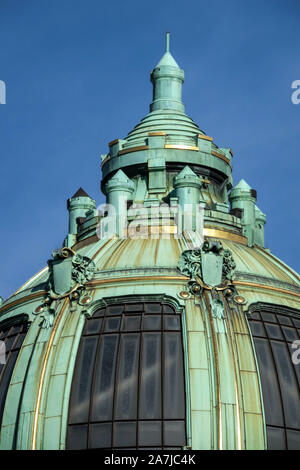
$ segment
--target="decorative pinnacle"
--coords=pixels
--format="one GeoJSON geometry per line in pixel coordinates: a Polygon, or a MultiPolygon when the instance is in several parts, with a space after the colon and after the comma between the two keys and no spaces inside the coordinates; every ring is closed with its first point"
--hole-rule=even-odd
{"type": "Polygon", "coordinates": [[[166,32],[166,52],[169,52],[170,48],[170,32],[166,32]]]}
{"type": "Polygon", "coordinates": [[[153,95],[153,101],[150,106],[150,112],[159,110],[160,109],[173,109],[184,113],[184,107],[181,96],[182,90],[182,85],[184,81],[184,71],[180,69],[180,68],[169,51],[170,47],[170,33],[166,31],[166,50],[163,56],[151,73],[151,79],[154,88],[153,95]]]}

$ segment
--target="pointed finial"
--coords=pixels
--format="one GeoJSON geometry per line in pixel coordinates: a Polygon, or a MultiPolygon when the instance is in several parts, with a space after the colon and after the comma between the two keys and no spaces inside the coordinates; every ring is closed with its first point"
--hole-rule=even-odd
{"type": "Polygon", "coordinates": [[[166,32],[166,52],[169,52],[170,48],[170,32],[166,32]]]}

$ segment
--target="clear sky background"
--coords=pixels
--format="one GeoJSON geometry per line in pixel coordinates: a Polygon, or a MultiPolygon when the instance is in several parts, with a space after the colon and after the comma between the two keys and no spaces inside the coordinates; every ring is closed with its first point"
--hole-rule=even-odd
{"type": "Polygon", "coordinates": [[[100,153],[107,153],[107,143],[116,138],[123,138],[148,112],[152,92],[149,74],[164,52],[165,31],[171,31],[171,52],[185,73],[183,96],[187,114],[221,147],[232,147],[234,154],[233,169],[234,185],[243,177],[258,193],[258,206],[267,214],[266,246],[294,269],[300,271],[299,241],[300,147],[299,142],[300,106],[291,103],[291,83],[300,78],[300,0],[154,0],[148,1],[138,0],[0,0],[0,79],[7,83],[7,105],[0,105],[0,150],[1,166],[0,295],[6,298],[46,264],[53,249],[60,247],[67,232],[68,220],[66,201],[81,186],[100,204],[104,199],[100,192],[100,153]]]}

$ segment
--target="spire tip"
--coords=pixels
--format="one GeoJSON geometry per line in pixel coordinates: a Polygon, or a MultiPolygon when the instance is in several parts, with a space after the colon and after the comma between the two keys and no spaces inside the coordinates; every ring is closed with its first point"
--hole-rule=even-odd
{"type": "Polygon", "coordinates": [[[166,32],[166,52],[169,52],[170,48],[170,32],[166,32]]]}

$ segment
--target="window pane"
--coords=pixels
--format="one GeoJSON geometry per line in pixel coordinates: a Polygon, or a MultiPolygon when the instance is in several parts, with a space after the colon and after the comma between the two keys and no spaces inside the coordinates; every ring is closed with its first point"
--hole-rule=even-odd
{"type": "Polygon", "coordinates": [[[297,319],[293,318],[293,322],[296,327],[299,328],[300,328],[300,319],[297,319]]]}
{"type": "MultiPolygon", "coordinates": [[[[293,354],[295,354],[295,356],[292,360],[293,363],[293,359],[299,360],[300,358],[300,353],[298,352],[300,347],[300,343],[299,346],[298,344],[296,349],[292,348],[292,344],[288,344],[289,353],[292,359],[293,354]]],[[[294,370],[297,378],[299,390],[300,390],[300,363],[298,364],[294,364],[294,370]]]]}
{"type": "Polygon", "coordinates": [[[284,315],[277,315],[277,318],[280,324],[285,325],[291,325],[292,327],[292,323],[291,319],[284,315]]]}
{"type": "Polygon", "coordinates": [[[140,419],[157,419],[161,418],[161,406],[162,402],[161,385],[161,333],[143,333],[142,354],[141,375],[140,396],[140,419]]]}
{"type": "Polygon", "coordinates": [[[103,335],[101,341],[101,346],[99,356],[99,360],[97,360],[97,368],[95,382],[95,387],[93,399],[92,416],[92,421],[106,421],[112,419],[113,397],[114,389],[115,372],[117,353],[118,339],[118,335],[103,335]]]}
{"type": "Polygon", "coordinates": [[[282,403],[279,390],[277,378],[271,351],[268,341],[263,339],[254,338],[255,346],[257,354],[262,386],[264,406],[266,417],[266,423],[269,425],[280,426],[284,426],[282,410],[282,403]]]}
{"type": "Polygon", "coordinates": [[[162,313],[162,305],[159,303],[148,303],[146,304],[145,305],[145,312],[148,313],[162,313]]]}
{"type": "Polygon", "coordinates": [[[12,326],[7,330],[6,337],[8,337],[14,335],[14,327],[12,326]]]}
{"type": "Polygon", "coordinates": [[[185,414],[184,399],[184,383],[183,360],[183,355],[181,338],[181,334],[177,333],[164,333],[164,419],[184,419],[185,414]]]}
{"type": "Polygon", "coordinates": [[[282,328],[284,335],[286,339],[286,341],[292,342],[296,340],[299,340],[299,337],[297,332],[298,331],[293,328],[288,327],[286,326],[282,326],[282,328]]]}
{"type": "Polygon", "coordinates": [[[98,310],[93,314],[94,319],[95,317],[99,317],[104,316],[105,310],[105,308],[102,308],[98,310]]]}
{"type": "Polygon", "coordinates": [[[5,403],[6,397],[9,385],[13,371],[16,360],[18,355],[18,351],[15,351],[10,354],[2,374],[0,386],[0,422],[1,424],[5,403]]]}
{"type": "Polygon", "coordinates": [[[104,331],[107,332],[115,331],[119,331],[120,327],[121,319],[120,317],[115,317],[117,318],[107,318],[105,321],[105,326],[104,331]]]}
{"type": "Polygon", "coordinates": [[[88,319],[86,322],[85,328],[84,329],[83,334],[95,334],[100,333],[103,320],[102,318],[95,318],[91,319],[88,319]]]}
{"type": "Polygon", "coordinates": [[[89,447],[93,449],[99,448],[110,448],[112,443],[112,424],[110,423],[98,423],[96,424],[91,424],[90,429],[90,445],[89,447]]]}
{"type": "Polygon", "coordinates": [[[252,312],[251,315],[251,319],[256,320],[261,320],[261,316],[259,312],[252,312]]]}
{"type": "Polygon", "coordinates": [[[85,449],[87,448],[87,444],[88,426],[86,425],[77,425],[73,426],[69,426],[68,433],[67,444],[67,448],[70,450],[80,450],[85,449]]]}
{"type": "Polygon", "coordinates": [[[162,446],[162,423],[159,421],[139,421],[139,446],[162,446]]]}
{"type": "Polygon", "coordinates": [[[255,321],[251,321],[251,326],[252,334],[255,336],[265,337],[266,335],[263,324],[261,322],[255,321]]]}
{"type": "Polygon", "coordinates": [[[13,372],[16,361],[21,347],[25,338],[29,323],[24,323],[22,324],[18,324],[0,332],[1,341],[5,341],[5,352],[6,364],[1,364],[0,367],[0,426],[1,424],[7,393],[13,372]]]}
{"type": "Polygon", "coordinates": [[[174,314],[175,312],[174,308],[172,306],[168,305],[164,305],[163,310],[165,314],[174,314]]]}
{"type": "Polygon", "coordinates": [[[9,336],[11,337],[7,338],[5,342],[6,352],[10,351],[13,347],[13,345],[16,340],[16,336],[9,336]]]}
{"type": "Polygon", "coordinates": [[[143,312],[144,308],[144,305],[141,303],[137,303],[133,304],[127,304],[125,310],[127,312],[143,312]]]}
{"type": "Polygon", "coordinates": [[[261,316],[263,321],[268,322],[273,322],[277,323],[277,320],[275,315],[271,313],[263,312],[261,312],[261,316]]]}
{"type": "Polygon", "coordinates": [[[268,444],[267,446],[268,450],[284,450],[286,449],[285,436],[285,432],[283,428],[275,428],[268,426],[267,429],[267,440],[268,444]]]}
{"type": "Polygon", "coordinates": [[[109,305],[106,309],[106,315],[115,315],[115,314],[119,315],[123,313],[124,309],[124,305],[109,305]]]}
{"type": "Polygon", "coordinates": [[[123,330],[132,331],[139,331],[140,329],[141,320],[141,316],[128,316],[123,319],[123,324],[122,328],[123,330]]]}
{"type": "Polygon", "coordinates": [[[180,316],[178,315],[171,316],[171,315],[169,316],[165,316],[164,319],[164,329],[167,330],[180,330],[180,316]]]}
{"type": "Polygon", "coordinates": [[[153,330],[151,331],[157,330],[161,330],[161,323],[162,319],[161,316],[160,316],[148,315],[150,316],[145,316],[143,320],[143,330],[153,330]]]}
{"type": "Polygon", "coordinates": [[[123,447],[136,446],[136,442],[137,434],[136,436],[137,428],[136,430],[137,425],[136,422],[120,422],[114,424],[114,444],[113,442],[114,447],[123,447]]]}
{"type": "Polygon", "coordinates": [[[17,336],[17,339],[13,345],[13,348],[16,349],[20,349],[24,341],[26,334],[27,333],[22,333],[17,336]]]}
{"type": "Polygon", "coordinates": [[[17,334],[21,332],[23,329],[23,325],[17,325],[13,327],[13,334],[17,334]]]}
{"type": "Polygon", "coordinates": [[[300,450],[300,431],[288,430],[287,429],[287,434],[288,450],[300,450]]]}
{"type": "Polygon", "coordinates": [[[72,391],[70,401],[70,423],[82,423],[88,420],[89,409],[92,377],[94,365],[98,336],[83,338],[82,341],[81,348],[79,351],[79,359],[76,363],[75,374],[74,374],[72,391]]]}
{"type": "Polygon", "coordinates": [[[286,425],[287,427],[298,428],[300,429],[300,398],[298,386],[295,376],[289,352],[285,343],[275,341],[271,341],[272,348],[276,364],[283,401],[286,425]]]}
{"type": "Polygon", "coordinates": [[[270,338],[275,339],[284,339],[280,329],[279,325],[270,324],[266,323],[265,325],[266,331],[267,329],[267,334],[270,338]]]}
{"type": "Polygon", "coordinates": [[[184,421],[167,421],[165,422],[164,423],[164,440],[163,445],[166,446],[175,446],[179,445],[184,446],[185,444],[185,425],[184,421]]]}
{"type": "Polygon", "coordinates": [[[120,362],[116,387],[117,385],[116,404],[116,412],[115,419],[137,419],[137,397],[138,375],[139,347],[140,334],[123,334],[122,336],[120,348],[120,362]]]}

